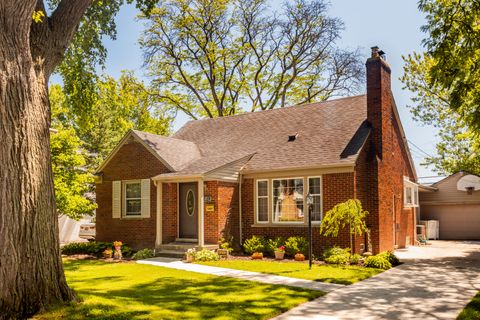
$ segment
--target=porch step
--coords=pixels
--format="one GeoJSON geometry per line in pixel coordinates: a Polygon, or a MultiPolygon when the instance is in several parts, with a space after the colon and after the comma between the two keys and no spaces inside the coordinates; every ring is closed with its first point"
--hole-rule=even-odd
{"type": "Polygon", "coordinates": [[[168,244],[163,244],[158,247],[156,251],[156,256],[167,257],[183,258],[188,249],[195,248],[196,250],[200,250],[204,248],[211,250],[218,249],[218,245],[208,245],[200,246],[196,243],[177,242],[173,242],[168,244]]]}

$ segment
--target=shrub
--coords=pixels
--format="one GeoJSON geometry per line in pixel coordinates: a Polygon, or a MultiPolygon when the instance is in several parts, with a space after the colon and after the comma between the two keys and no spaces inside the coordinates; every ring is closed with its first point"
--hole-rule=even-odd
{"type": "MultiPolygon", "coordinates": [[[[65,255],[88,254],[90,255],[101,256],[105,250],[113,248],[113,244],[108,242],[73,242],[75,243],[70,243],[66,245],[61,248],[61,253],[65,255]]],[[[122,255],[126,257],[131,257],[132,251],[127,245],[122,245],[122,255]]]]}
{"type": "Polygon", "coordinates": [[[354,265],[358,265],[360,261],[361,257],[359,254],[354,254],[350,256],[350,264],[354,265]]]}
{"type": "Polygon", "coordinates": [[[134,254],[133,253],[132,259],[137,260],[141,260],[150,258],[154,257],[153,251],[150,249],[146,248],[141,250],[140,250],[134,254]]]}
{"type": "Polygon", "coordinates": [[[375,255],[377,256],[370,256],[365,259],[364,266],[366,267],[387,270],[393,267],[391,264],[385,257],[380,255],[375,255]]]}
{"type": "Polygon", "coordinates": [[[230,253],[234,250],[232,242],[233,242],[233,237],[230,237],[228,240],[224,238],[221,238],[219,242],[219,247],[222,249],[226,250],[230,253]]]}
{"type": "Polygon", "coordinates": [[[256,236],[252,236],[251,238],[246,240],[243,245],[244,249],[247,254],[251,254],[255,252],[264,252],[266,248],[266,242],[264,238],[262,237],[256,236]]]}
{"type": "Polygon", "coordinates": [[[267,249],[268,253],[273,255],[274,253],[279,247],[284,246],[285,246],[285,239],[281,237],[277,237],[274,239],[268,239],[267,244],[267,249]]]}
{"type": "Polygon", "coordinates": [[[308,241],[303,237],[289,237],[285,243],[285,250],[288,255],[293,256],[297,253],[301,253],[305,255],[307,251],[308,245],[308,241]]]}
{"type": "Polygon", "coordinates": [[[377,256],[381,256],[383,257],[388,261],[389,261],[392,266],[397,266],[400,264],[400,260],[398,258],[393,252],[389,251],[385,251],[378,254],[377,256]]]}
{"type": "Polygon", "coordinates": [[[343,249],[337,246],[334,246],[334,247],[326,249],[324,252],[324,261],[327,263],[332,264],[336,264],[345,265],[349,263],[350,263],[350,259],[351,257],[350,253],[350,249],[346,248],[347,249],[343,249]]]}
{"type": "Polygon", "coordinates": [[[202,250],[196,252],[194,258],[197,261],[216,261],[220,259],[219,255],[216,253],[210,250],[206,249],[202,249],[202,250]]]}

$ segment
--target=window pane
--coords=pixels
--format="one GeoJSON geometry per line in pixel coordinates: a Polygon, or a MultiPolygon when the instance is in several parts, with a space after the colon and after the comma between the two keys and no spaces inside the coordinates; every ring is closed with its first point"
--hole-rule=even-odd
{"type": "Polygon", "coordinates": [[[129,215],[140,215],[141,211],[141,200],[126,200],[126,214],[129,215]]]}
{"type": "Polygon", "coordinates": [[[268,198],[258,198],[258,216],[257,218],[259,222],[267,222],[268,220],[268,198]]]}
{"type": "Polygon", "coordinates": [[[406,193],[405,191],[406,195],[405,195],[406,197],[406,204],[412,204],[412,188],[408,187],[406,187],[406,193]]]}
{"type": "Polygon", "coordinates": [[[128,183],[130,184],[126,184],[126,198],[140,198],[141,196],[141,187],[140,183],[128,183]]]}
{"type": "Polygon", "coordinates": [[[309,178],[309,193],[312,194],[319,194],[321,193],[320,184],[320,178],[309,178]]]}
{"type": "Polygon", "coordinates": [[[312,213],[311,211],[312,217],[312,221],[320,221],[322,220],[321,205],[321,196],[319,195],[314,195],[313,198],[312,213]]]}
{"type": "Polygon", "coordinates": [[[273,180],[273,212],[273,220],[276,222],[303,222],[304,218],[303,205],[303,179],[284,179],[282,180],[273,180]]]}
{"type": "Polygon", "coordinates": [[[268,194],[268,181],[258,181],[257,184],[257,188],[258,196],[267,196],[268,194]]]}

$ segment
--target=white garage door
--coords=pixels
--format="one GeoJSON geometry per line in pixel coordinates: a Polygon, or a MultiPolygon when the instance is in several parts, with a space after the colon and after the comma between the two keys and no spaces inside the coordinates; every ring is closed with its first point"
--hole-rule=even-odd
{"type": "Polygon", "coordinates": [[[421,220],[439,220],[439,227],[440,239],[451,240],[480,240],[480,205],[474,205],[460,204],[458,205],[433,205],[421,206],[421,213],[420,211],[421,220]]]}

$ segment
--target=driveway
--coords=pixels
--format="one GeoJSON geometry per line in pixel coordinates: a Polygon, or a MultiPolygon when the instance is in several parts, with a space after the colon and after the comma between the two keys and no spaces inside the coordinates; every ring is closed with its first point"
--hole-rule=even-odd
{"type": "Polygon", "coordinates": [[[463,308],[480,289],[480,242],[461,242],[431,241],[429,246],[412,247],[407,250],[400,250],[396,252],[401,259],[406,262],[402,265],[371,278],[355,284],[338,289],[321,298],[301,305],[274,319],[419,319],[423,320],[432,319],[455,319],[463,308]]]}

